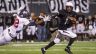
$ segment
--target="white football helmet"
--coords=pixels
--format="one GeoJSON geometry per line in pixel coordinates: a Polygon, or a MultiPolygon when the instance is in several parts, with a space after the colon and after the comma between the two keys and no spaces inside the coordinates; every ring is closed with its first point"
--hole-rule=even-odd
{"type": "Polygon", "coordinates": [[[72,2],[66,2],[66,6],[70,6],[73,7],[74,6],[72,2]]]}

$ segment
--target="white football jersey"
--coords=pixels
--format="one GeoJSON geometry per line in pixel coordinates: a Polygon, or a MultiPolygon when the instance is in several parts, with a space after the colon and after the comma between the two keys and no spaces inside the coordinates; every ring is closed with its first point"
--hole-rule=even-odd
{"type": "Polygon", "coordinates": [[[0,35],[0,45],[6,44],[6,43],[10,42],[13,38],[17,36],[17,31],[19,31],[19,32],[23,29],[23,25],[26,25],[30,23],[28,19],[24,18],[20,18],[18,15],[17,18],[15,18],[14,24],[8,28],[5,29],[0,35]]]}
{"type": "Polygon", "coordinates": [[[25,18],[21,18],[17,16],[17,18],[15,18],[14,24],[8,28],[5,29],[0,35],[0,36],[4,36],[6,40],[7,39],[11,39],[7,37],[10,36],[9,33],[11,34],[13,38],[17,36],[17,33],[15,32],[19,31],[19,32],[23,29],[23,25],[25,25],[29,24],[29,20],[25,18]],[[10,30],[10,31],[9,32],[9,30],[10,30]]]}

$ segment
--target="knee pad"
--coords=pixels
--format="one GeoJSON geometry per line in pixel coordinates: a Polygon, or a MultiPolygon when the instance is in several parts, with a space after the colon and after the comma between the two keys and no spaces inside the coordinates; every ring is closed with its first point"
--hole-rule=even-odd
{"type": "Polygon", "coordinates": [[[60,43],[60,39],[59,38],[55,38],[54,41],[54,43],[57,43],[55,44],[60,43]]]}

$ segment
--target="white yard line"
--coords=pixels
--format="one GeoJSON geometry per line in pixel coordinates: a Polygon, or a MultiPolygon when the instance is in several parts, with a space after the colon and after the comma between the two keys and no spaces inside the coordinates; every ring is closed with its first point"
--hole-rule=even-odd
{"type": "MultiPolygon", "coordinates": [[[[24,46],[29,46],[27,47],[31,46],[30,47],[38,46],[42,45],[40,46],[46,45],[48,44],[14,44],[11,46],[15,46],[13,47],[18,46],[18,47],[21,46],[19,47],[24,46]]],[[[96,49],[96,47],[95,46],[91,47],[93,46],[89,47],[82,47],[76,46],[71,48],[77,48],[75,49],[80,48],[80,49],[83,48],[92,49],[96,49]]],[[[68,44],[56,44],[57,46],[60,45],[61,46],[66,45],[68,44]]],[[[74,45],[74,44],[73,43],[73,45],[74,45]]]]}
{"type": "MultiPolygon", "coordinates": [[[[39,46],[46,45],[48,44],[12,44],[12,46],[39,46]]],[[[58,45],[68,45],[66,44],[55,44],[58,45]]]]}
{"type": "MultiPolygon", "coordinates": [[[[4,49],[0,49],[1,53],[3,50],[3,52],[7,52],[7,51],[11,52],[15,51],[16,52],[20,52],[24,51],[22,52],[26,51],[30,51],[28,52],[33,51],[31,52],[36,51],[42,51],[39,49],[33,49],[35,50],[27,49],[26,50],[24,49],[25,50],[21,49],[23,50],[19,49],[18,50],[12,49],[8,50],[4,49]]],[[[84,51],[91,52],[89,51],[93,52],[96,52],[95,50],[71,50],[74,51],[84,51]]],[[[48,49],[50,50],[46,50],[49,51],[65,51],[61,49],[48,49]]]]}

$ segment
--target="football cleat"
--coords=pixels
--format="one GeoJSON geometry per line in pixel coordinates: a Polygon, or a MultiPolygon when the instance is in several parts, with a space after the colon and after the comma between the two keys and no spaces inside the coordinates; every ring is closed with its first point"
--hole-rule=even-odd
{"type": "Polygon", "coordinates": [[[68,54],[73,54],[70,49],[70,47],[66,47],[65,50],[67,53],[68,54]]]}
{"type": "Polygon", "coordinates": [[[44,48],[41,48],[42,54],[45,54],[46,50],[45,52],[44,48]]]}

